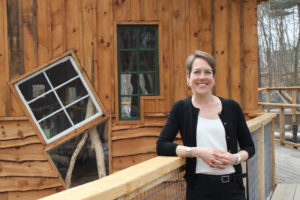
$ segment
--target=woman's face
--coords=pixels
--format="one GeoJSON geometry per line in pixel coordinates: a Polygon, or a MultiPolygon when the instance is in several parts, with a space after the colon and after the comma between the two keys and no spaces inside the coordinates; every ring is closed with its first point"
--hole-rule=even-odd
{"type": "Polygon", "coordinates": [[[212,90],[215,84],[215,79],[212,68],[211,67],[206,61],[200,58],[196,58],[193,63],[192,65],[192,69],[190,74],[187,74],[187,82],[191,89],[194,95],[201,95],[205,94],[212,93],[212,90]]]}

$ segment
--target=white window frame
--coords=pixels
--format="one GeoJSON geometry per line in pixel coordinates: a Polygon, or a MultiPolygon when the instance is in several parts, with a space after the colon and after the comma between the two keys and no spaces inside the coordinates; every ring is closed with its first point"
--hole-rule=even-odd
{"type": "Polygon", "coordinates": [[[18,94],[35,124],[37,128],[38,128],[46,143],[48,144],[64,136],[83,125],[97,118],[103,114],[103,110],[98,103],[94,95],[78,67],[77,63],[71,55],[68,55],[52,63],[30,75],[25,78],[18,81],[13,84],[18,94]],[[37,120],[36,119],[29,105],[31,101],[32,102],[52,92],[57,98],[61,107],[61,108],[46,116],[41,119],[37,120]],[[43,73],[50,87],[48,91],[39,96],[34,98],[27,102],[20,90],[19,85],[30,79],[35,77],[43,73]],[[70,104],[66,106],[62,103],[55,90],[65,85],[73,80],[77,79],[79,77],[88,94],[76,100],[70,104]],[[40,125],[40,122],[52,116],[60,111],[64,112],[72,126],[69,128],[48,139],[40,125]],[[92,115],[86,119],[85,119],[79,123],[74,125],[67,112],[66,113],[66,108],[67,108],[80,101],[86,98],[90,98],[95,106],[96,110],[95,114],[92,115]],[[74,69],[77,73],[77,76],[74,77],[55,87],[53,87],[45,71],[52,68],[61,63],[68,61],[70,61],[74,69]]]}

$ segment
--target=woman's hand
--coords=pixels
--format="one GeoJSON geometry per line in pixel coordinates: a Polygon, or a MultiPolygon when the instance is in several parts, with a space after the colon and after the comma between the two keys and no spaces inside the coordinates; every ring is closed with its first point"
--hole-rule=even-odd
{"type": "Polygon", "coordinates": [[[224,169],[229,166],[235,164],[237,160],[237,155],[229,153],[229,152],[219,150],[210,148],[205,148],[195,147],[197,148],[193,148],[193,156],[200,158],[207,164],[211,167],[220,169],[224,169]]]}

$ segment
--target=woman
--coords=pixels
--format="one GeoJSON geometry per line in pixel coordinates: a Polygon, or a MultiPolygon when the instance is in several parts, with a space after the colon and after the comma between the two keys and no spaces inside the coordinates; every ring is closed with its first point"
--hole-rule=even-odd
{"type": "Polygon", "coordinates": [[[245,161],[255,153],[254,145],[242,111],[238,103],[232,100],[219,97],[213,95],[212,91],[215,84],[215,75],[216,71],[214,58],[210,54],[200,51],[195,51],[195,53],[189,56],[186,61],[186,76],[187,84],[191,89],[193,96],[176,102],[171,110],[167,121],[161,132],[160,136],[157,142],[157,155],[186,157],[186,172],[185,176],[187,184],[187,188],[186,197],[188,200],[199,199],[203,200],[208,199],[224,200],[228,199],[233,200],[240,200],[245,199],[245,190],[242,179],[242,169],[240,163],[245,161]],[[184,145],[178,145],[173,142],[176,136],[179,130],[184,145]]]}

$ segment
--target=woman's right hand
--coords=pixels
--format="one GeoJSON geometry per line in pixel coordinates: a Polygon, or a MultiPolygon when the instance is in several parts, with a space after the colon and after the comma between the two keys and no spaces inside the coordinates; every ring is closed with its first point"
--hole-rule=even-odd
{"type": "Polygon", "coordinates": [[[211,148],[199,147],[193,147],[192,151],[192,155],[201,159],[208,165],[211,167],[216,168],[223,169],[226,167],[222,161],[215,155],[217,154],[224,153],[224,151],[219,150],[211,148]]]}

